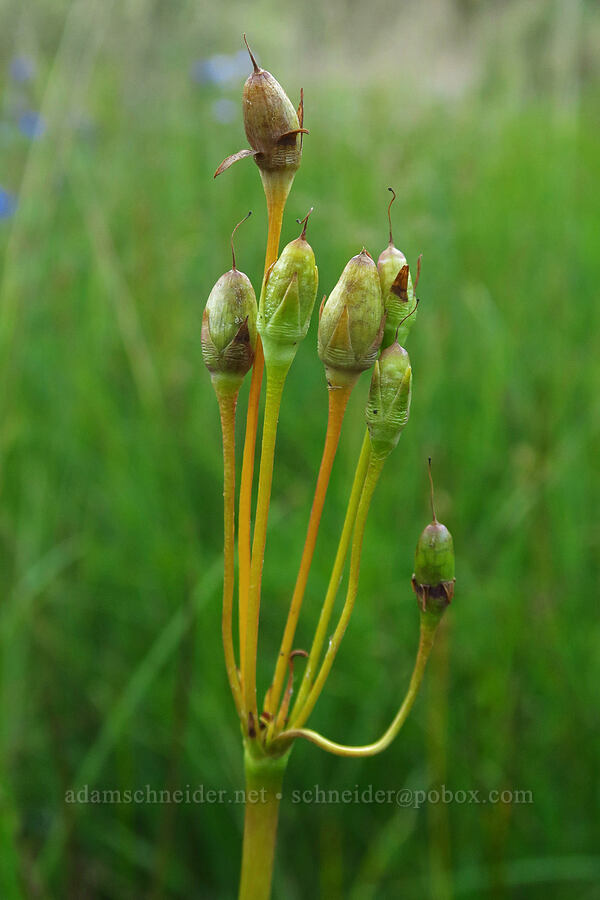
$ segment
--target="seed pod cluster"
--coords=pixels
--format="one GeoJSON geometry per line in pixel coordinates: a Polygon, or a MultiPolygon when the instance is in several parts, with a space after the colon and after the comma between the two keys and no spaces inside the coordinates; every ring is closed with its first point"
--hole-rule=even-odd
{"type": "Polygon", "coordinates": [[[318,334],[318,354],[325,366],[328,384],[332,388],[348,386],[354,383],[359,375],[374,364],[381,344],[385,319],[379,276],[374,261],[368,252],[364,249],[349,261],[334,289],[321,305],[318,334]]]}

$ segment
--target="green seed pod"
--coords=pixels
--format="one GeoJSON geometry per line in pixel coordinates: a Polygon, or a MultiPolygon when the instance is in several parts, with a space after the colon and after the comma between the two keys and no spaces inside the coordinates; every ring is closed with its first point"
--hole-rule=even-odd
{"type": "Polygon", "coordinates": [[[289,367],[296,353],[299,342],[307,335],[318,286],[318,272],[313,251],[305,236],[309,213],[305,219],[301,235],[285,247],[279,258],[267,273],[260,298],[257,325],[261,338],[267,366],[289,367]]]}
{"type": "Polygon", "coordinates": [[[382,352],[375,364],[366,411],[366,419],[371,441],[372,454],[379,459],[384,459],[396,446],[409,417],[411,396],[412,374],[408,353],[396,342],[382,352]]]}
{"type": "Polygon", "coordinates": [[[380,283],[375,263],[369,253],[364,249],[349,261],[334,289],[321,305],[318,335],[318,354],[325,366],[328,384],[332,388],[349,386],[355,382],[361,372],[369,368],[374,364],[382,340],[385,318],[380,283]]]}
{"type": "MultiPolygon", "coordinates": [[[[415,556],[415,569],[412,579],[412,584],[422,612],[440,617],[450,603],[454,595],[455,575],[455,562],[452,536],[446,526],[437,521],[433,504],[433,485],[431,481],[431,496],[433,520],[424,530],[418,540],[415,556]]],[[[429,470],[431,479],[431,467],[429,470]]]]}
{"type": "MultiPolygon", "coordinates": [[[[388,217],[390,226],[388,247],[380,254],[377,265],[386,315],[386,322],[382,344],[382,348],[388,347],[397,339],[400,344],[404,344],[416,319],[417,309],[415,302],[415,291],[405,255],[395,247],[392,234],[391,217],[391,206],[395,198],[395,193],[389,188],[394,195],[388,209],[388,217]]],[[[418,265],[420,270],[420,257],[418,265]]]]}
{"type": "Polygon", "coordinates": [[[203,314],[201,340],[203,357],[217,391],[237,391],[245,375],[253,365],[255,351],[257,307],[254,290],[248,277],[236,269],[232,235],[232,269],[221,276],[211,291],[203,314]]]}

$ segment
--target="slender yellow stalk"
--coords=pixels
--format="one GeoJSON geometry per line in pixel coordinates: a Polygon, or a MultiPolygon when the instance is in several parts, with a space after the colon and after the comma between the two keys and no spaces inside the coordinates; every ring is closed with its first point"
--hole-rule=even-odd
{"type": "MultiPolygon", "coordinates": [[[[290,655],[316,544],[319,527],[333,465],[339,441],[344,416],[353,385],[338,389],[329,389],[329,403],[328,422],[323,452],[300,565],[277,661],[272,686],[265,699],[265,710],[273,715],[277,710],[286,675],[290,655]]],[[[278,730],[284,723],[278,719],[283,715],[283,706],[276,720],[271,723],[270,729],[278,730]]]]}
{"type": "Polygon", "coordinates": [[[332,637],[316,679],[304,703],[292,719],[292,728],[300,728],[310,715],[327,679],[347,626],[357,595],[359,579],[361,553],[367,517],[372,497],[386,459],[377,459],[371,455],[357,512],[351,554],[349,580],[346,598],[338,624],[332,637]]]}
{"type": "Polygon", "coordinates": [[[280,404],[287,370],[271,369],[267,373],[266,395],[255,523],[253,539],[246,627],[246,644],[242,675],[242,682],[245,716],[252,716],[253,723],[258,723],[256,693],[256,664],[261,585],[271,491],[276,437],[280,404]]]}
{"type": "Polygon", "coordinates": [[[302,683],[291,715],[292,721],[303,704],[311,687],[316,673],[337,593],[339,588],[355,522],[359,503],[370,459],[370,441],[368,431],[365,436],[356,468],[354,480],[349,500],[343,527],[325,599],[313,640],[302,683]]]}
{"type": "Polygon", "coordinates": [[[297,738],[304,738],[312,742],[324,750],[333,754],[346,757],[363,757],[375,755],[385,750],[394,740],[408,716],[416,698],[433,644],[437,623],[433,624],[422,615],[421,622],[419,646],[415,663],[408,690],[398,712],[389,727],[379,740],[371,744],[359,746],[344,745],[328,740],[315,731],[294,727],[281,733],[278,740],[285,741],[297,738]]]}
{"type": "Polygon", "coordinates": [[[217,394],[221,418],[224,472],[224,572],[222,622],[222,635],[227,675],[238,713],[242,713],[242,699],[233,643],[232,620],[235,577],[234,572],[235,542],[235,419],[238,391],[232,392],[221,391],[217,394]]]}
{"type": "MultiPolygon", "coordinates": [[[[264,357],[260,336],[257,336],[257,341],[249,395],[240,487],[239,512],[238,558],[239,562],[239,621],[240,643],[240,667],[243,674],[245,668],[245,658],[247,615],[250,579],[251,553],[251,506],[255,451],[258,423],[259,404],[264,367],[264,357]]],[[[292,183],[273,181],[267,182],[263,176],[268,212],[268,233],[264,272],[277,260],[285,204],[292,183]]]]}

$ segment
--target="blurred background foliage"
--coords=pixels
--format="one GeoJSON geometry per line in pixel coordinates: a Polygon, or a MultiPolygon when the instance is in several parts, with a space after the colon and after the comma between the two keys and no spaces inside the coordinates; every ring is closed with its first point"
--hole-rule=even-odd
{"type": "MultiPolygon", "coordinates": [[[[324,696],[310,722],[336,740],[363,743],[383,731],[404,691],[416,645],[417,614],[409,583],[416,537],[429,518],[425,460],[434,457],[439,517],[453,530],[457,552],[457,594],[416,708],[395,745],[382,756],[357,762],[329,758],[305,743],[294,750],[282,811],[274,897],[301,898],[599,897],[598,773],[600,392],[598,285],[600,281],[599,5],[591,0],[435,0],[429,3],[344,0],[210,4],[204,0],[2,0],[0,7],[0,815],[0,892],[3,898],[235,897],[242,821],[240,805],[64,804],[65,790],[242,786],[240,743],[220,648],[221,470],[217,407],[200,355],[201,311],[213,282],[229,265],[229,230],[251,208],[255,214],[238,235],[238,263],[259,289],[265,234],[264,202],[256,166],[245,160],[213,183],[212,173],[223,157],[245,146],[239,99],[250,64],[239,52],[244,29],[260,59],[295,99],[303,85],[309,135],[284,224],[284,242],[298,234],[294,219],[316,206],[309,228],[324,292],[330,291],[347,259],[364,245],[376,255],[387,244],[386,186],[396,187],[395,238],[412,263],[423,252],[420,317],[409,342],[415,384],[411,421],[384,473],[367,529],[359,602],[324,696]],[[325,787],[532,791],[533,803],[426,805],[417,810],[372,804],[292,804],[290,791],[325,787]]],[[[284,394],[264,583],[260,680],[268,682],[300,553],[325,426],[326,393],[313,324],[284,394]]],[[[307,646],[324,590],[362,435],[366,379],[352,397],[296,645],[307,646]]]]}

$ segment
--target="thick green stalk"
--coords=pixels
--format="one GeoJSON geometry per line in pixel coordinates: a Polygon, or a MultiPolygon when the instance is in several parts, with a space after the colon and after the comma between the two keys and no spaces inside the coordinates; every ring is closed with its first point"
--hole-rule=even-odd
{"type": "Polygon", "coordinates": [[[269,757],[255,758],[247,745],[245,751],[246,796],[243,847],[239,900],[266,900],[270,897],[279,808],[282,792],[282,784],[289,753],[275,759],[269,757]]]}
{"type": "Polygon", "coordinates": [[[364,483],[369,463],[370,453],[370,441],[368,431],[365,436],[356,468],[354,480],[349,500],[343,527],[325,599],[306,666],[302,683],[291,716],[292,721],[304,702],[312,685],[317,669],[336,597],[341,580],[364,483]]]}
{"type": "Polygon", "coordinates": [[[331,669],[353,609],[358,590],[361,554],[366,522],[373,494],[386,459],[375,458],[371,455],[357,513],[351,553],[349,580],[345,603],[337,626],[331,639],[317,677],[305,701],[292,720],[291,728],[300,728],[308,718],[316,703],[331,669]]]}

